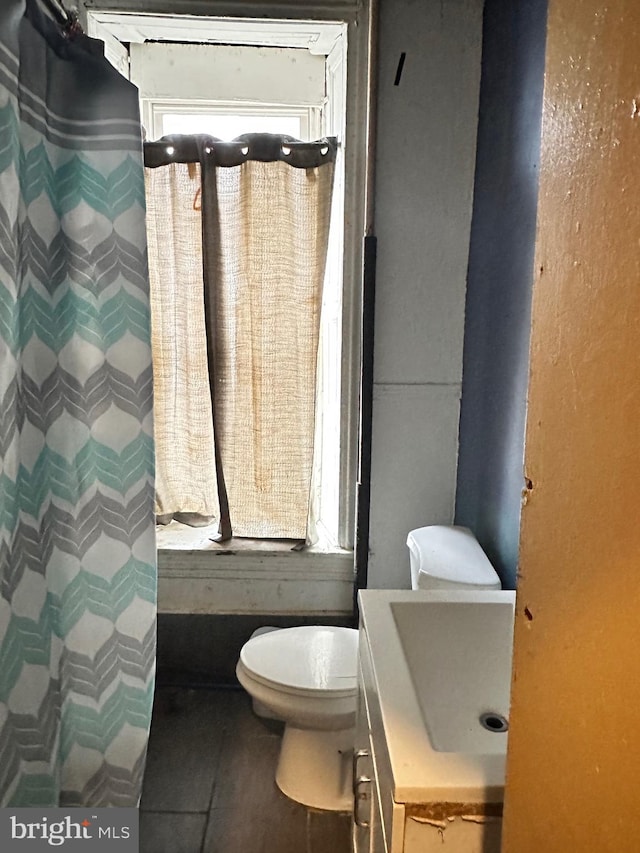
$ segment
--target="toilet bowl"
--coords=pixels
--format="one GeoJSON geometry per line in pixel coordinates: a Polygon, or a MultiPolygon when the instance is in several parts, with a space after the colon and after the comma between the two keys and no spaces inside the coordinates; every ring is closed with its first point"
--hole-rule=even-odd
{"type": "Polygon", "coordinates": [[[358,633],[355,629],[326,626],[306,626],[273,630],[250,638],[241,650],[236,672],[239,681],[253,699],[257,714],[284,721],[285,727],[276,774],[276,782],[281,791],[293,800],[314,808],[339,811],[351,811],[353,798],[350,788],[357,690],[357,655],[358,633]]]}

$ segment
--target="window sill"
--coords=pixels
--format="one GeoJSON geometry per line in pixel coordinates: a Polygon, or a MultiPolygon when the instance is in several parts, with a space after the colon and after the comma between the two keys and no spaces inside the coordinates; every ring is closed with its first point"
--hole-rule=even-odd
{"type": "Polygon", "coordinates": [[[173,523],[158,530],[158,608],[160,612],[183,613],[290,614],[343,614],[351,612],[354,576],[353,551],[338,548],[330,549],[316,546],[300,551],[291,550],[296,540],[266,540],[234,539],[223,544],[210,540],[217,532],[217,526],[205,528],[187,528],[173,523]]]}

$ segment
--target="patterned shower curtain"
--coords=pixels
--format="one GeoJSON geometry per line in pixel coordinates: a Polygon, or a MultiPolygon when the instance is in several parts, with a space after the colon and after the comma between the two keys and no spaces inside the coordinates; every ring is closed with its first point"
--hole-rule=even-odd
{"type": "Polygon", "coordinates": [[[1,0],[0,15],[0,806],[136,806],[139,798],[151,714],[155,652],[155,565],[152,398],[142,156],[136,90],[106,63],[88,38],[67,39],[32,0],[1,0]]]}

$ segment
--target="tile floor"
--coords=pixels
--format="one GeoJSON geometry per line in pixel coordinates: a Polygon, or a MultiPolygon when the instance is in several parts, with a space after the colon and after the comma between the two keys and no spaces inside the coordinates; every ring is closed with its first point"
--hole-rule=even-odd
{"type": "Polygon", "coordinates": [[[276,787],[274,777],[282,727],[253,715],[249,699],[243,690],[158,687],[156,695],[140,813],[140,853],[350,853],[350,816],[309,810],[285,797],[276,787]]]}

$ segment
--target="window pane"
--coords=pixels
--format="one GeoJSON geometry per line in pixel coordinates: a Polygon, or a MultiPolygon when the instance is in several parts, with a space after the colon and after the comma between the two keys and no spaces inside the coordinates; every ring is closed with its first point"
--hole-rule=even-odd
{"type": "Polygon", "coordinates": [[[284,134],[297,138],[301,138],[301,117],[294,115],[245,114],[245,115],[203,113],[194,114],[180,113],[164,113],[162,119],[163,135],[178,134],[192,134],[199,133],[208,134],[224,140],[231,140],[242,134],[262,132],[284,134]]]}

